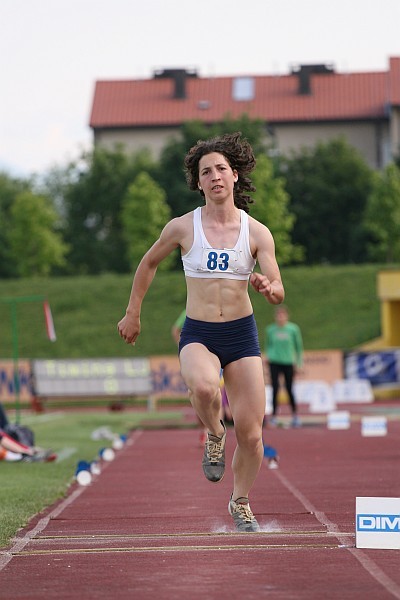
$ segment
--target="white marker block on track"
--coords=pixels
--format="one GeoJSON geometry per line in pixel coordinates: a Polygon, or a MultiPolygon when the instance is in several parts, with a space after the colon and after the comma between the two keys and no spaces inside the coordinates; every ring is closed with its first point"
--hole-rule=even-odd
{"type": "Polygon", "coordinates": [[[350,428],[350,411],[333,411],[328,414],[327,419],[327,425],[328,429],[333,430],[345,430],[350,428]]]}
{"type": "Polygon", "coordinates": [[[361,432],[362,436],[367,437],[372,437],[387,436],[387,421],[386,417],[380,416],[368,416],[366,417],[362,417],[361,424],[361,432]]]}

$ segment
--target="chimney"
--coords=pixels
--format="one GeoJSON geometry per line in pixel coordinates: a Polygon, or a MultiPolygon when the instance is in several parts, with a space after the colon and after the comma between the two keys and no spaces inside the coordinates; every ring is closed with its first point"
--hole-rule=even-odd
{"type": "Polygon", "coordinates": [[[175,69],[166,69],[158,70],[154,72],[154,79],[163,78],[168,78],[173,80],[174,84],[174,88],[173,99],[186,99],[186,79],[190,77],[191,78],[197,78],[198,76],[196,70],[179,69],[175,69]]]}
{"type": "Polygon", "coordinates": [[[309,95],[312,93],[311,84],[311,75],[316,74],[330,74],[334,73],[334,68],[332,65],[318,64],[311,64],[307,65],[303,65],[297,66],[292,68],[291,73],[298,76],[298,93],[301,95],[309,95]]]}

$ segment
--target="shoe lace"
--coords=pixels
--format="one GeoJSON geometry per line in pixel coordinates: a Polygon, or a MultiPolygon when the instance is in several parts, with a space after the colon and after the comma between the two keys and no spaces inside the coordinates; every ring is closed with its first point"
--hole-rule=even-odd
{"type": "Polygon", "coordinates": [[[242,504],[234,502],[233,503],[233,511],[234,513],[238,513],[241,519],[242,520],[246,522],[253,522],[255,519],[250,507],[249,504],[242,504]]]}
{"type": "Polygon", "coordinates": [[[223,448],[224,446],[222,438],[221,441],[217,442],[213,440],[207,439],[206,443],[207,449],[207,456],[211,463],[212,462],[218,462],[218,460],[222,458],[223,452],[223,448]]]}

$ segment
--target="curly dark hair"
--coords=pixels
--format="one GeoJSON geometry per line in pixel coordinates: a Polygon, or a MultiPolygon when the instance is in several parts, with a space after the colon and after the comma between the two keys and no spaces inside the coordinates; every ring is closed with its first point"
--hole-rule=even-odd
{"type": "Polygon", "coordinates": [[[184,166],[187,182],[190,190],[195,191],[199,191],[204,197],[204,192],[198,188],[199,176],[199,163],[201,158],[206,155],[214,152],[222,154],[226,159],[232,169],[237,171],[238,175],[238,180],[235,185],[234,190],[234,203],[236,207],[242,209],[246,212],[250,212],[248,205],[254,202],[250,195],[245,192],[255,192],[256,189],[247,175],[255,169],[256,161],[252,148],[246,139],[241,139],[241,132],[237,132],[232,134],[227,134],[210,139],[205,141],[199,140],[196,145],[191,148],[184,159],[184,166]]]}

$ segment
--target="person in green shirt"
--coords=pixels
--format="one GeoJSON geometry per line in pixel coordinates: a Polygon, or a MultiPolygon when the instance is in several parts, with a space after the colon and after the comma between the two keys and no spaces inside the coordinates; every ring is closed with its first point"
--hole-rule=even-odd
{"type": "Polygon", "coordinates": [[[266,327],[265,334],[265,353],[268,360],[272,389],[273,413],[269,423],[275,425],[278,406],[279,378],[282,373],[286,387],[292,412],[292,425],[296,427],[301,425],[297,413],[297,408],[296,401],[293,390],[293,381],[296,370],[302,368],[303,362],[303,344],[301,332],[299,326],[289,321],[289,314],[287,308],[283,305],[276,307],[275,316],[275,323],[266,327]]]}
{"type": "Polygon", "coordinates": [[[184,309],[180,314],[174,323],[171,329],[171,334],[176,344],[179,344],[180,337],[181,331],[185,321],[186,317],[186,309],[184,309]]]}

